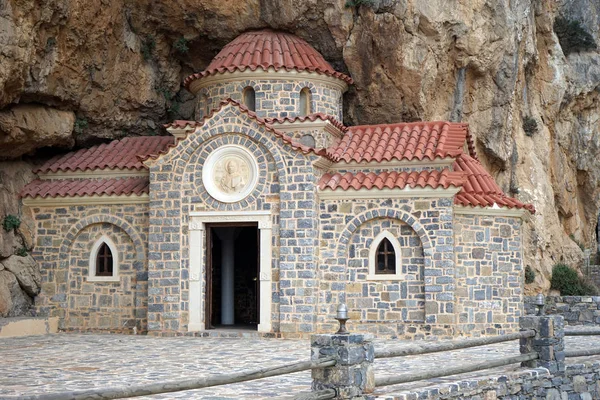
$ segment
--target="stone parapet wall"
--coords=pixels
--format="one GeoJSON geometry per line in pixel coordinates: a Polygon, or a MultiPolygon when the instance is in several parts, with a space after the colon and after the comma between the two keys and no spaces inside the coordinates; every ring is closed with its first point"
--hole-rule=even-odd
{"type": "Polygon", "coordinates": [[[455,248],[456,256],[456,310],[458,317],[458,329],[460,333],[472,335],[493,335],[507,333],[518,330],[518,318],[523,315],[523,260],[521,236],[521,220],[517,218],[474,215],[455,214],[454,219],[455,248]]]}
{"type": "Polygon", "coordinates": [[[522,371],[512,374],[488,378],[458,381],[447,385],[433,387],[426,389],[400,393],[388,396],[384,395],[377,398],[383,400],[443,399],[502,400],[520,400],[541,399],[558,400],[562,399],[579,400],[600,399],[600,362],[567,365],[565,373],[554,375],[544,368],[538,368],[522,371]]]}
{"type": "Polygon", "coordinates": [[[206,116],[208,112],[219,107],[219,103],[225,99],[230,98],[243,104],[243,92],[246,87],[254,88],[256,96],[256,114],[260,117],[280,118],[287,117],[295,117],[300,115],[300,91],[305,87],[310,89],[311,95],[311,113],[321,113],[332,116],[341,121],[343,120],[342,92],[338,87],[317,81],[313,82],[309,79],[288,78],[284,76],[280,79],[246,79],[241,73],[239,80],[222,83],[216,83],[202,88],[196,96],[196,120],[200,120],[206,116]]]}
{"type": "Polygon", "coordinates": [[[42,316],[59,317],[59,328],[64,330],[130,332],[135,328],[139,331],[147,330],[147,279],[146,247],[148,220],[148,204],[133,204],[129,205],[50,207],[34,207],[32,211],[37,231],[37,242],[32,255],[41,266],[42,290],[36,298],[36,312],[42,316]],[[102,236],[107,236],[118,248],[118,282],[89,281],[89,264],[92,248],[102,236]]]}
{"type": "MultiPolygon", "coordinates": [[[[546,299],[546,305],[544,309],[546,314],[553,314],[562,315],[565,321],[565,325],[600,325],[600,296],[548,296],[546,299]]],[[[525,313],[530,314],[534,314],[538,311],[535,305],[535,296],[528,296],[524,298],[525,313]]]]}

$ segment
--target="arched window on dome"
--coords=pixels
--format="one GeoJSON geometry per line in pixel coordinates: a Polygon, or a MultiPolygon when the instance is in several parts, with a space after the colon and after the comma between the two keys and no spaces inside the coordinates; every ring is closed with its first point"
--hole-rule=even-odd
{"type": "Polygon", "coordinates": [[[115,245],[110,238],[104,235],[96,241],[90,253],[88,281],[119,281],[118,270],[118,253],[115,245]]]}
{"type": "Polygon", "coordinates": [[[370,247],[369,254],[369,271],[367,279],[374,280],[396,280],[401,278],[400,274],[401,270],[401,251],[399,241],[388,231],[382,231],[373,241],[370,247]]]}
{"type": "Polygon", "coordinates": [[[243,91],[243,100],[244,104],[249,110],[254,111],[255,111],[256,107],[256,97],[255,90],[251,86],[247,86],[243,91]]]}
{"type": "Polygon", "coordinates": [[[209,115],[211,110],[210,107],[210,103],[209,98],[207,94],[203,94],[202,96],[203,112],[203,117],[205,117],[209,115]]]}
{"type": "Polygon", "coordinates": [[[304,87],[300,92],[299,103],[299,115],[301,116],[305,116],[311,114],[312,110],[311,109],[311,93],[309,88],[308,87],[304,87]]]}

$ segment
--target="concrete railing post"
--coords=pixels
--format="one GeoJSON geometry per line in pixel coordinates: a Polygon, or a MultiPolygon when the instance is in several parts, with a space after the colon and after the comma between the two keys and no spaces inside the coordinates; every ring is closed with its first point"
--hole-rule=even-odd
{"type": "Polygon", "coordinates": [[[565,368],[564,343],[564,321],[563,316],[555,315],[530,316],[522,316],[519,321],[521,330],[535,330],[537,334],[533,337],[520,339],[520,353],[525,354],[535,352],[539,353],[539,358],[535,360],[522,363],[524,367],[543,367],[548,369],[550,373],[564,372],[565,368]]]}
{"type": "Polygon", "coordinates": [[[367,399],[366,394],[373,392],[375,382],[373,369],[374,349],[372,341],[374,336],[368,334],[319,334],[311,336],[311,358],[313,362],[328,358],[334,358],[337,362],[335,366],[312,370],[313,381],[312,386],[313,391],[328,389],[335,389],[337,394],[336,399],[367,399]]]}

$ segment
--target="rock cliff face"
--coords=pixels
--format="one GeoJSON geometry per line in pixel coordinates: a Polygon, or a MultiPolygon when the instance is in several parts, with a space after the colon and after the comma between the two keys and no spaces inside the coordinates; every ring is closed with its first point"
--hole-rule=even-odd
{"type": "MultiPolygon", "coordinates": [[[[595,251],[600,185],[600,56],[597,50],[568,53],[561,47],[553,25],[556,17],[579,21],[597,44],[600,36],[600,0],[428,0],[349,0],[354,6],[346,7],[345,0],[173,0],[168,2],[122,0],[93,2],[66,0],[8,0],[0,2],[0,160],[0,171],[0,217],[12,213],[26,220],[15,195],[30,177],[31,163],[61,149],[84,146],[125,135],[161,134],[160,124],[173,119],[192,119],[193,110],[192,96],[180,86],[184,76],[203,69],[222,46],[246,30],[268,27],[291,32],[309,41],[336,69],[350,74],[356,83],[345,97],[346,124],[445,119],[468,122],[475,137],[478,151],[503,188],[521,200],[534,203],[538,211],[527,224],[526,260],[539,274],[530,289],[547,288],[551,265],[561,260],[576,265],[583,255],[578,243],[595,251]],[[524,129],[524,121],[535,128],[524,129]]],[[[25,222],[17,231],[0,230],[0,262],[23,247],[29,249],[33,244],[25,222]]],[[[11,278],[4,278],[4,289],[15,283],[11,278]]],[[[6,268],[0,274],[13,274],[6,268]]]]}

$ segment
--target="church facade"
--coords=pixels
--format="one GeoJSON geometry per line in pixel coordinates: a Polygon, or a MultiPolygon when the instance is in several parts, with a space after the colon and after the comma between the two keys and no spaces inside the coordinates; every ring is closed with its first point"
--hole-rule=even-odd
{"type": "Polygon", "coordinates": [[[44,284],[35,304],[39,315],[59,316],[61,329],[147,332],[159,335],[214,335],[254,331],[267,336],[299,337],[336,330],[335,311],[339,302],[348,304],[351,330],[391,337],[482,335],[516,331],[523,308],[522,220],[535,211],[533,207],[505,195],[478,159],[467,124],[439,121],[357,126],[342,125],[342,100],[351,78],[334,70],[312,46],[293,35],[268,30],[244,33],[226,46],[203,72],[188,77],[183,84],[197,97],[196,121],[176,121],[166,126],[170,136],[132,137],[57,156],[35,170],[39,178],[27,185],[20,195],[36,221],[37,241],[33,254],[41,267],[44,284]]]}

